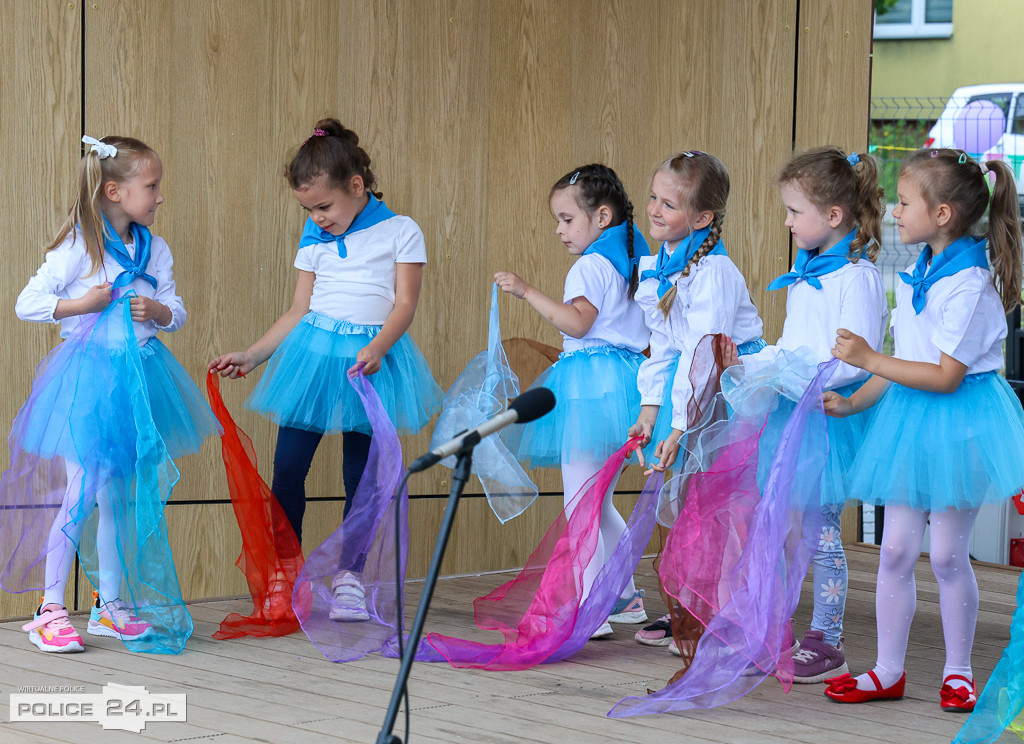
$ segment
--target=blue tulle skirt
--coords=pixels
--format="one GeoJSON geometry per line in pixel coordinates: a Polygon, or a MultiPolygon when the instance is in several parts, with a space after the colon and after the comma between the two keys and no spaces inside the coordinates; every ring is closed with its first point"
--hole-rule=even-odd
{"type": "MultiPolygon", "coordinates": [[[[852,465],[872,415],[871,409],[856,415],[842,418],[826,416],[825,422],[828,439],[828,452],[822,474],[820,495],[821,505],[841,505],[855,496],[850,494],[847,486],[852,474],[852,465]]],[[[779,438],[797,403],[782,395],[778,395],[778,407],[770,413],[758,444],[758,484],[764,488],[772,458],[779,445],[779,438]]],[[[843,397],[850,397],[864,382],[858,382],[835,390],[843,397]]]]}
{"type": "Polygon", "coordinates": [[[133,419],[130,411],[119,410],[112,403],[110,388],[118,383],[110,371],[141,363],[141,371],[155,427],[172,459],[197,451],[205,438],[221,430],[204,397],[184,368],[157,338],[150,339],[139,351],[138,356],[125,354],[124,345],[105,344],[95,333],[93,343],[86,345],[61,343],[40,366],[33,393],[38,399],[32,415],[26,420],[21,445],[25,450],[48,460],[56,456],[87,465],[100,465],[131,459],[135,444],[133,419]],[[117,452],[119,441],[124,443],[125,453],[117,452]]]}
{"type": "Polygon", "coordinates": [[[530,388],[546,387],[552,390],[557,401],[552,412],[530,423],[506,428],[502,435],[511,452],[527,467],[557,467],[563,462],[603,462],[626,442],[629,430],[639,414],[640,398],[636,383],[637,373],[644,355],[617,347],[601,345],[563,353],[556,363],[543,372],[530,388]]]}
{"type": "Polygon", "coordinates": [[[941,512],[949,508],[966,509],[1010,498],[1024,487],[1024,409],[1007,383],[996,371],[966,376],[954,393],[925,392],[892,383],[878,402],[853,465],[849,489],[850,496],[871,504],[904,505],[916,510],[941,512]]]}
{"type": "MultiPolygon", "coordinates": [[[[649,444],[643,450],[644,457],[649,462],[658,462],[655,453],[658,443],[666,440],[672,431],[672,418],[673,412],[671,395],[675,377],[679,370],[680,355],[676,354],[669,366],[663,402],[660,406],[649,444]]],[[[762,337],[739,345],[737,351],[740,356],[755,353],[766,347],[766,343],[762,337]]],[[[687,365],[685,374],[689,372],[689,365],[687,365]]]]}
{"type": "MultiPolygon", "coordinates": [[[[280,345],[268,362],[264,374],[244,405],[279,425],[330,434],[345,431],[356,431],[373,434],[363,406],[348,379],[348,371],[356,362],[356,354],[379,333],[381,326],[357,325],[311,312],[306,314],[280,345]]],[[[417,433],[441,406],[442,394],[423,355],[409,336],[405,333],[382,359],[380,370],[368,377],[400,435],[417,433]]]]}

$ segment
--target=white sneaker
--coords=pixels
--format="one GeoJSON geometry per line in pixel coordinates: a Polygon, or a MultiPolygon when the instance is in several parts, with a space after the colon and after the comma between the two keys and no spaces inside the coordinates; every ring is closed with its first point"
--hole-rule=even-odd
{"type": "Polygon", "coordinates": [[[332,585],[332,601],[329,616],[330,620],[341,622],[354,622],[365,621],[369,619],[365,603],[365,592],[358,577],[350,571],[345,570],[337,573],[334,578],[332,585]]]}
{"type": "Polygon", "coordinates": [[[591,639],[606,639],[614,636],[614,630],[608,622],[605,622],[592,634],[591,639]]]}

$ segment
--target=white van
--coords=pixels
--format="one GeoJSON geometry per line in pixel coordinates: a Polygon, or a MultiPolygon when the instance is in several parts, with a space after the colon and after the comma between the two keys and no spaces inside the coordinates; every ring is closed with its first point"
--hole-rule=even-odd
{"type": "Polygon", "coordinates": [[[1018,195],[1024,202],[1024,83],[1007,83],[966,86],[955,90],[936,123],[929,132],[923,148],[941,148],[954,147],[954,124],[959,114],[969,103],[979,100],[988,100],[1000,108],[1005,116],[1006,124],[1003,136],[985,153],[970,153],[974,157],[983,160],[1003,159],[1013,170],[1016,178],[1018,195]]]}

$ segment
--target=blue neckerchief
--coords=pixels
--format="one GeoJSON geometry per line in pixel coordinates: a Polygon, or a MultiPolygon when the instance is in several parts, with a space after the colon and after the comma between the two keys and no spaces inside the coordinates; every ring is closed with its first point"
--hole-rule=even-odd
{"type": "Polygon", "coordinates": [[[899,278],[913,288],[912,304],[917,315],[924,310],[926,303],[926,292],[937,281],[971,267],[989,268],[985,247],[985,240],[964,236],[952,243],[929,263],[932,256],[932,249],[926,245],[919,256],[912,274],[899,272],[899,278]]]}
{"type": "Polygon", "coordinates": [[[339,255],[342,259],[347,257],[347,250],[343,238],[348,235],[366,229],[395,216],[393,212],[381,201],[370,193],[368,203],[353,220],[347,229],[338,237],[318,227],[311,218],[307,218],[300,241],[300,248],[315,244],[336,242],[339,255]]]}
{"type": "Polygon", "coordinates": [[[856,228],[823,254],[817,249],[809,250],[799,249],[793,270],[774,279],[767,287],[767,292],[788,286],[801,279],[816,289],[821,290],[822,286],[818,278],[838,270],[850,262],[848,257],[849,247],[856,235],[856,228]]]}
{"type": "MultiPolygon", "coordinates": [[[[655,269],[641,272],[641,282],[655,277],[659,280],[658,295],[660,299],[674,284],[668,277],[682,271],[710,233],[710,226],[690,233],[685,240],[679,244],[674,252],[669,256],[664,243],[660,249],[658,255],[655,269]]],[[[720,240],[707,255],[728,255],[720,240]]]]}
{"type": "Polygon", "coordinates": [[[112,290],[131,284],[135,279],[140,278],[146,281],[156,290],[158,280],[145,272],[150,258],[152,236],[148,229],[135,223],[130,223],[130,229],[134,239],[135,249],[135,255],[134,259],[130,256],[124,243],[114,229],[104,214],[104,228],[103,233],[105,250],[112,255],[123,270],[115,279],[112,285],[112,290]]]}
{"type": "Polygon", "coordinates": [[[607,259],[624,279],[629,283],[634,269],[639,263],[638,251],[646,249],[649,254],[646,241],[641,231],[634,224],[633,229],[633,238],[634,254],[631,260],[628,255],[627,230],[627,223],[623,222],[613,227],[608,228],[584,251],[583,255],[595,253],[607,259]]]}

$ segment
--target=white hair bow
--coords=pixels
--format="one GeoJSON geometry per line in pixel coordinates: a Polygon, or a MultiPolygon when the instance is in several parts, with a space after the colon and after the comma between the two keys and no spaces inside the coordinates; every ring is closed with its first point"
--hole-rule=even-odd
{"type": "Polygon", "coordinates": [[[82,137],[82,142],[91,146],[91,151],[96,151],[100,160],[104,159],[108,157],[115,157],[118,151],[116,147],[105,143],[95,138],[86,135],[82,137]]]}

